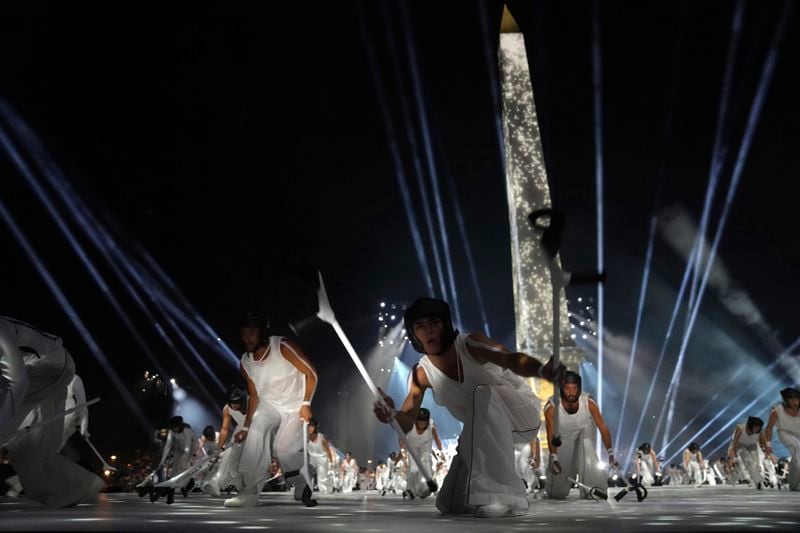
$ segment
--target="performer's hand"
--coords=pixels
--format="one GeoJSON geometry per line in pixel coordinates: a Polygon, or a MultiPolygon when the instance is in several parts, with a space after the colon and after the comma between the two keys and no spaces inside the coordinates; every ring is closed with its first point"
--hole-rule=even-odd
{"type": "Polygon", "coordinates": [[[303,405],[300,409],[299,414],[300,418],[305,422],[309,422],[312,417],[312,412],[311,407],[307,405],[303,405]]]}
{"type": "Polygon", "coordinates": [[[562,473],[563,469],[559,461],[553,461],[552,465],[552,469],[553,473],[557,475],[562,473]]]}
{"type": "Polygon", "coordinates": [[[554,368],[553,362],[553,357],[551,357],[541,370],[541,377],[556,384],[560,383],[562,379],[564,374],[567,370],[566,366],[561,364],[556,368],[554,368]]]}
{"type": "Polygon", "coordinates": [[[612,454],[611,453],[608,457],[608,463],[613,466],[617,468],[619,468],[619,462],[616,460],[614,455],[612,454]]]}
{"type": "Polygon", "coordinates": [[[536,459],[535,457],[533,464],[534,470],[539,470],[539,469],[541,465],[541,459],[542,458],[538,457],[536,459]]]}
{"type": "Polygon", "coordinates": [[[240,443],[244,441],[247,438],[248,432],[247,430],[242,430],[237,432],[234,436],[234,440],[236,443],[240,443]]]}
{"type": "Polygon", "coordinates": [[[383,398],[384,405],[377,401],[374,404],[374,413],[379,420],[384,423],[389,423],[394,417],[394,411],[395,405],[392,398],[385,394],[383,390],[379,388],[378,390],[383,398]]]}

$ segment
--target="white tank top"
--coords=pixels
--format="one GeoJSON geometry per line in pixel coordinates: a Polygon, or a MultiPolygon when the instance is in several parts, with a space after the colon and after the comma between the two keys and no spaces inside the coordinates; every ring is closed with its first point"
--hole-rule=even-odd
{"type": "Polygon", "coordinates": [[[775,409],[778,415],[778,420],[775,428],[781,430],[790,432],[800,437],[800,416],[792,416],[786,412],[783,403],[775,405],[775,409]]]}
{"type": "Polygon", "coordinates": [[[746,423],[742,423],[735,426],[740,429],[740,436],[738,441],[738,445],[745,448],[750,449],[754,449],[758,446],[760,433],[754,433],[751,435],[747,435],[746,423]]]}
{"type": "Polygon", "coordinates": [[[642,452],[642,462],[646,463],[652,472],[653,469],[654,471],[654,464],[653,457],[650,452],[646,454],[642,452]]]}
{"type": "Polygon", "coordinates": [[[523,378],[490,362],[479,364],[470,353],[466,345],[467,335],[459,335],[454,342],[457,356],[463,372],[463,383],[450,378],[434,365],[427,355],[420,359],[419,364],[425,371],[431,386],[436,403],[446,407],[453,416],[463,423],[471,416],[474,389],[480,385],[491,385],[495,386],[511,416],[512,428],[515,432],[533,431],[540,427],[540,403],[523,378]]]}
{"type": "Polygon", "coordinates": [[[226,406],[228,413],[231,417],[235,423],[237,427],[243,425],[246,417],[246,415],[240,411],[230,408],[230,406],[226,406]]]}
{"type": "Polygon", "coordinates": [[[421,435],[419,434],[415,426],[406,434],[406,438],[410,447],[415,450],[419,451],[420,453],[431,451],[433,440],[433,420],[429,420],[428,425],[421,435]]]}
{"type": "Polygon", "coordinates": [[[283,337],[271,336],[269,344],[269,349],[265,358],[259,361],[254,360],[253,353],[249,352],[242,355],[241,362],[243,367],[254,384],[260,401],[263,400],[281,410],[299,410],[304,397],[304,376],[296,367],[284,358],[281,352],[281,347],[284,346],[291,350],[283,337]]]}
{"type": "MultiPolygon", "coordinates": [[[[585,438],[594,441],[596,431],[596,427],[589,408],[589,394],[585,393],[581,393],[578,400],[578,410],[573,414],[568,413],[564,408],[563,400],[559,402],[559,433],[564,439],[571,440],[575,438],[583,431],[585,438]]],[[[552,405],[552,400],[547,403],[552,405]]]]}
{"type": "Polygon", "coordinates": [[[324,442],[324,435],[320,433],[317,433],[316,441],[312,441],[309,437],[308,442],[308,453],[311,455],[321,457],[327,457],[327,452],[323,444],[324,442]]]}

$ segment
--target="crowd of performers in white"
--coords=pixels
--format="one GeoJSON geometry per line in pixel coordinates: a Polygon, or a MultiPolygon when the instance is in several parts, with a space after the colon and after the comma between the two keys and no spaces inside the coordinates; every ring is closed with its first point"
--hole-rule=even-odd
{"type": "MultiPolygon", "coordinates": [[[[317,504],[314,494],[375,490],[379,496],[421,500],[434,494],[436,506],[441,513],[469,513],[483,518],[524,514],[536,498],[607,497],[608,488],[618,481],[620,487],[682,485],[748,484],[756,489],[779,488],[800,491],[800,391],[792,387],[781,390],[781,401],[770,409],[767,422],[754,416],[736,425],[726,455],[707,461],[696,443],[688,445],[679,464],[661,465],[657,450],[645,442],[634,452],[632,472],[621,472],[611,433],[594,398],[582,391],[580,375],[550,361],[545,364],[528,355],[514,352],[480,333],[461,335],[454,329],[447,302],[422,297],[407,309],[404,318],[409,340],[422,357],[410,372],[408,396],[397,401],[382,392],[384,402],[376,402],[373,413],[381,423],[397,423],[406,436],[384,462],[360,466],[351,454],[337,449],[313,417],[312,404],[319,377],[311,360],[294,340],[268,335],[263,316],[253,312],[240,319],[243,386],[232,386],[222,408],[219,432],[209,425],[199,436],[180,416],[171,419],[158,466],[137,487],[141,496],[174,500],[174,492],[200,491],[218,499],[224,507],[256,507],[262,490],[270,486],[294,491],[294,499],[309,507],[317,504]],[[446,447],[428,410],[421,406],[428,388],[436,401],[464,425],[461,435],[446,447]],[[525,379],[534,376],[554,383],[559,395],[542,406],[525,379]],[[772,453],[771,442],[775,435],[791,454],[780,460],[772,453]],[[607,455],[602,462],[595,451],[598,432],[607,455]]],[[[6,497],[23,497],[57,508],[92,501],[105,487],[104,479],[76,463],[61,448],[76,435],[91,445],[85,392],[72,358],[58,337],[16,319],[0,317],[0,444],[16,474],[6,479],[6,497]]]]}

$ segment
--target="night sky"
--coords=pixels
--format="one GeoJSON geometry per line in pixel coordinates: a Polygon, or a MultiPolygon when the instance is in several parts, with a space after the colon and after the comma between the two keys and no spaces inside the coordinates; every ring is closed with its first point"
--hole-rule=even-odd
{"type": "MultiPolygon", "coordinates": [[[[507,203],[480,17],[486,17],[496,44],[500,2],[339,2],[244,3],[167,9],[156,5],[111,9],[107,3],[1,3],[0,12],[0,95],[32,126],[82,196],[124,242],[142,244],[234,351],[239,352],[235,317],[252,308],[269,314],[275,333],[289,334],[286,324],[315,312],[315,294],[292,273],[298,263],[322,270],[338,317],[360,350],[374,345],[379,301],[409,303],[426,291],[397,184],[367,56],[367,46],[374,50],[396,128],[420,223],[424,223],[401,115],[399,94],[411,95],[402,10],[410,20],[445,206],[464,329],[479,330],[480,317],[452,207],[453,195],[460,202],[493,337],[512,343],[514,323],[507,203]]],[[[650,215],[680,207],[697,223],[706,190],[734,2],[603,2],[598,5],[602,45],[608,328],[626,336],[633,331],[650,215]]],[[[718,254],[736,285],[749,295],[784,345],[797,337],[800,216],[795,208],[800,174],[799,17],[796,5],[790,14],[777,65],[718,254]]],[[[590,269],[595,261],[594,124],[592,102],[592,3],[521,2],[510,5],[526,36],[545,155],[555,205],[568,213],[562,257],[567,268],[590,269]]],[[[9,159],[0,152],[0,194],[121,375],[134,386],[149,365],[9,159]]],[[[122,438],[145,440],[133,421],[112,435],[97,426],[131,419],[95,361],[5,225],[0,227],[1,314],[20,318],[63,337],[92,396],[106,390],[113,395],[93,412],[97,437],[118,447],[122,438]]],[[[714,229],[766,54],[784,2],[745,2],[744,25],[736,61],[728,127],[723,134],[730,145],[711,222],[714,229]]],[[[331,399],[355,371],[332,332],[319,327],[300,339],[323,376],[318,398],[331,399]]],[[[772,360],[761,339],[707,291],[702,313],[748,345],[757,360],[772,360]]],[[[675,291],[683,272],[684,260],[661,239],[657,240],[652,273],[659,283],[675,291]]],[[[653,298],[645,309],[653,344],[659,343],[672,303],[653,298]]],[[[136,325],[180,381],[188,380],[143,315],[136,315],[136,325]]],[[[225,385],[238,379],[234,366],[206,350],[207,363],[225,385]]],[[[333,417],[335,405],[320,410],[333,417]]]]}

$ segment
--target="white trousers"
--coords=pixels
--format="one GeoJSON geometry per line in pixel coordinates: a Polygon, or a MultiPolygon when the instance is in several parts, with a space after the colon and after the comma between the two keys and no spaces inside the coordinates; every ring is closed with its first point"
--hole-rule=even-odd
{"type": "MultiPolygon", "coordinates": [[[[102,479],[60,454],[64,429],[63,421],[55,421],[36,428],[18,438],[7,446],[11,463],[19,476],[27,498],[51,507],[63,507],[73,505],[93,498],[105,485],[102,479]]],[[[56,353],[43,355],[32,364],[26,365],[31,385],[16,420],[15,425],[19,427],[32,424],[63,411],[66,402],[67,386],[74,375],[74,362],[66,350],[61,349],[56,353]]]]}
{"type": "Polygon", "coordinates": [[[702,471],[698,462],[696,461],[690,461],[686,470],[687,474],[687,478],[691,480],[691,483],[694,483],[696,485],[701,485],[703,482],[703,476],[702,471]]]}
{"type": "MultiPolygon", "coordinates": [[[[576,479],[582,483],[591,487],[597,487],[605,490],[607,486],[607,477],[604,471],[598,467],[598,459],[595,452],[594,438],[586,433],[590,430],[582,430],[575,438],[569,439],[562,436],[562,446],[558,448],[559,462],[563,471],[559,474],[553,473],[551,456],[547,473],[546,490],[549,497],[556,499],[563,499],[567,497],[573,484],[566,477],[576,479]]],[[[585,489],[579,488],[580,498],[588,498],[589,494],[585,489]]]]}
{"type": "MultiPolygon", "coordinates": [[[[515,405],[522,405],[524,400],[519,392],[505,386],[479,385],[473,390],[473,413],[465,422],[455,456],[437,496],[436,504],[441,513],[471,513],[479,506],[494,504],[510,505],[518,514],[527,511],[529,507],[523,482],[517,475],[515,464],[514,442],[530,442],[538,431],[538,426],[523,428],[511,416],[515,405]]],[[[530,419],[535,418],[538,425],[538,413],[528,413],[530,419]]]]}
{"type": "Polygon", "coordinates": [[[762,475],[761,460],[758,448],[753,448],[751,449],[740,446],[737,451],[737,455],[743,466],[746,470],[751,481],[756,484],[762,482],[762,475]]]}
{"type": "Polygon", "coordinates": [[[221,491],[232,485],[239,489],[242,487],[242,482],[241,475],[236,469],[240,461],[243,445],[242,443],[232,445],[232,447],[224,452],[214,468],[210,472],[206,481],[209,485],[203,487],[204,491],[210,494],[219,495],[221,491]]]}
{"type": "Polygon", "coordinates": [[[333,489],[333,482],[329,466],[329,458],[325,455],[317,455],[309,454],[309,461],[316,471],[317,484],[319,492],[324,494],[331,493],[333,489]]]}
{"type": "MultiPolygon", "coordinates": [[[[407,484],[406,488],[412,492],[416,497],[426,497],[431,494],[423,473],[413,459],[409,456],[409,467],[407,473],[407,484]]],[[[423,464],[423,468],[430,474],[433,466],[433,457],[431,449],[417,449],[416,452],[423,464]]]]}
{"type": "MultiPolygon", "coordinates": [[[[303,423],[299,416],[299,410],[279,410],[262,400],[254,413],[243,447],[237,471],[242,475],[243,483],[240,493],[253,495],[259,494],[263,484],[268,477],[267,471],[273,456],[277,457],[284,475],[289,472],[298,470],[303,464],[303,423]]],[[[298,482],[295,475],[286,480],[298,482]]]]}
{"type": "Polygon", "coordinates": [[[787,479],[790,491],[800,491],[800,436],[791,432],[783,430],[777,430],[778,438],[790,452],[791,458],[789,466],[787,479]]]}

